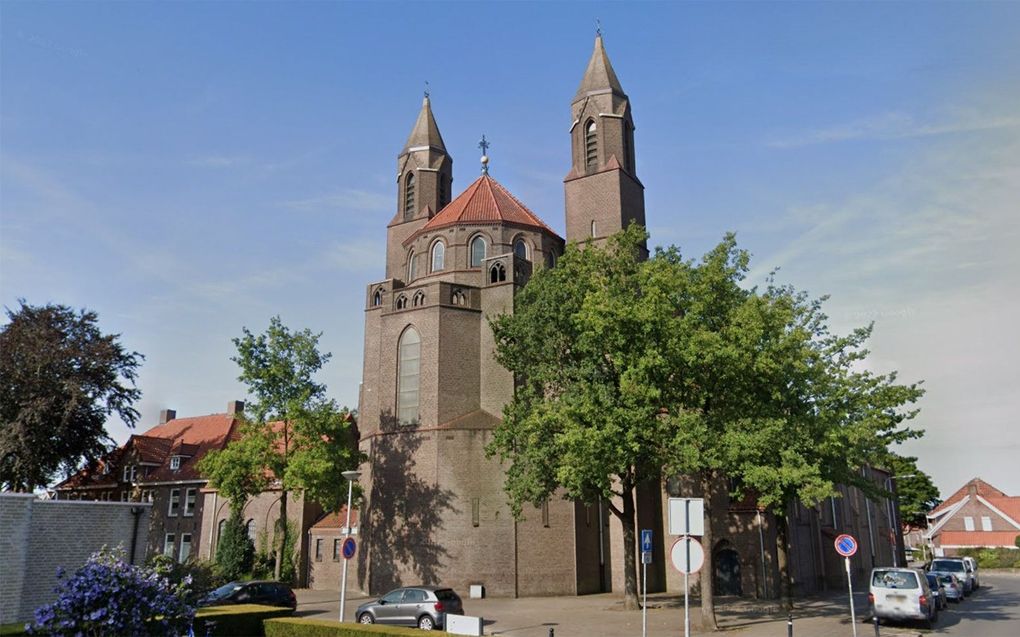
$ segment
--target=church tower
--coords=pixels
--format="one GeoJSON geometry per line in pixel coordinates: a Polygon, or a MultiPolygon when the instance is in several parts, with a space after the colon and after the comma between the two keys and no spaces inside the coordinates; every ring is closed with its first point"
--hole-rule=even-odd
{"type": "Polygon", "coordinates": [[[566,240],[576,242],[591,239],[598,243],[634,222],[645,226],[645,217],[643,187],[636,174],[634,146],[634,128],[629,100],[614,71],[604,47],[602,36],[597,34],[594,49],[571,107],[572,119],[571,129],[572,167],[565,179],[566,240]]]}
{"type": "Polygon", "coordinates": [[[404,241],[422,227],[450,201],[452,182],[452,160],[447,151],[431,108],[430,97],[426,94],[418,117],[397,162],[397,212],[388,227],[386,278],[406,281],[414,278],[421,255],[408,255],[402,246],[404,241]]]}

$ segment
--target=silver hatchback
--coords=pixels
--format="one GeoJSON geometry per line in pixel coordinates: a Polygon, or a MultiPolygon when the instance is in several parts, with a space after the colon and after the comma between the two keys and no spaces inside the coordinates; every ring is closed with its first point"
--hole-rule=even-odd
{"type": "Polygon", "coordinates": [[[362,604],[357,609],[355,615],[358,622],[364,624],[376,623],[393,625],[416,626],[424,630],[441,629],[445,627],[447,614],[463,614],[462,600],[452,589],[431,586],[398,587],[377,600],[362,604]]]}

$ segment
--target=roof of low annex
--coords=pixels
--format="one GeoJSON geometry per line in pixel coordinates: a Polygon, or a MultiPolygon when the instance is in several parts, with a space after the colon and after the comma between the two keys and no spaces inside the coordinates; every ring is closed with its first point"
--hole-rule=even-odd
{"type": "Polygon", "coordinates": [[[423,226],[404,241],[403,245],[407,246],[424,233],[456,225],[467,224],[478,225],[482,224],[505,223],[535,229],[560,239],[558,234],[531,211],[496,180],[489,175],[483,174],[423,226]]]}

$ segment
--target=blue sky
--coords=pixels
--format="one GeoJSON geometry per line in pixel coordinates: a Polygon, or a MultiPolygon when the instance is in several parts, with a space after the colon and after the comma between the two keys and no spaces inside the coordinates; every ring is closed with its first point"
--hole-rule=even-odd
{"type": "MultiPolygon", "coordinates": [[[[102,327],[147,356],[141,375],[143,430],[168,406],[183,416],[218,412],[244,392],[230,357],[242,326],[261,332],[276,313],[288,326],[322,331],[322,345],[335,356],[321,375],[333,397],[354,407],[360,382],[364,285],[383,276],[385,226],[396,208],[395,161],[418,112],[425,80],[430,83],[435,115],[453,160],[455,193],[478,175],[478,138],[491,140],[492,174],[554,228],[563,232],[563,177],[569,168],[569,105],[591,51],[595,17],[603,24],[607,49],[634,110],[638,174],[646,187],[647,218],[655,245],[676,244],[689,256],[700,256],[731,229],[753,254],[753,282],[779,267],[779,280],[830,299],[826,307],[838,332],[875,321],[869,366],[879,371],[899,370],[903,381],[925,380],[928,392],[916,423],[929,434],[906,447],[947,494],[975,475],[1020,496],[1020,439],[1014,427],[1020,408],[1020,294],[1020,3],[551,3],[3,2],[0,10],[0,302],[60,303],[97,310],[102,327]]],[[[117,440],[129,433],[120,423],[110,423],[117,440]]]]}

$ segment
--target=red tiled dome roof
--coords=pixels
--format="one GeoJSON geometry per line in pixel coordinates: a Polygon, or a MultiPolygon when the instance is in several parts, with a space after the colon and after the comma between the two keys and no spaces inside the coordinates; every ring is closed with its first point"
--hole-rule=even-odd
{"type": "Polygon", "coordinates": [[[479,177],[451,202],[421,228],[404,241],[404,245],[411,243],[416,237],[426,232],[459,224],[508,223],[516,225],[533,228],[558,236],[554,231],[517,199],[497,181],[487,174],[479,177]]]}

